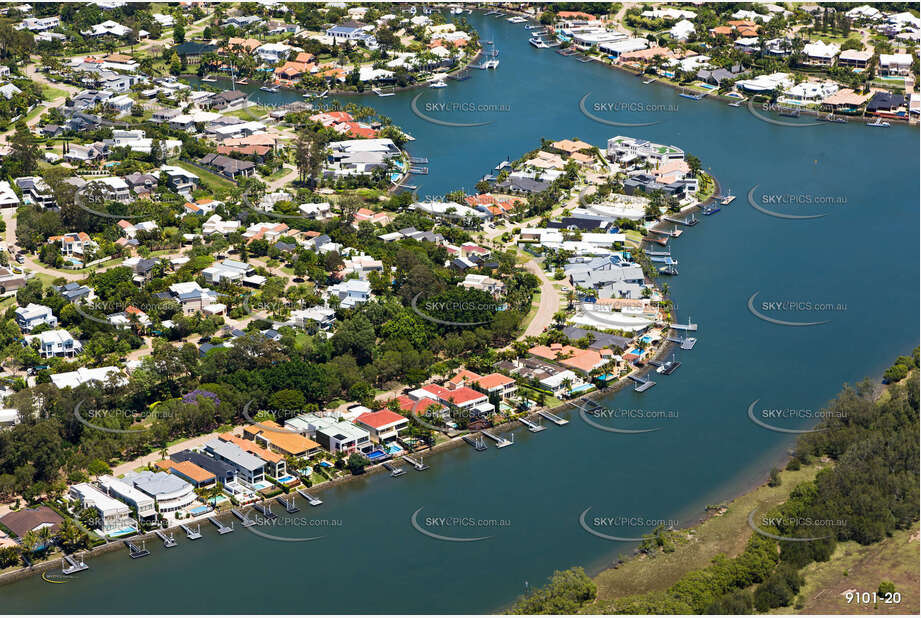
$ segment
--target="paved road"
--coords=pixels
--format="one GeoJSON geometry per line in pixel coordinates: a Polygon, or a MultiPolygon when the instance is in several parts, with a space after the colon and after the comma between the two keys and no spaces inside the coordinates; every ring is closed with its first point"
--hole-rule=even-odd
{"type": "Polygon", "coordinates": [[[538,263],[533,258],[524,265],[526,269],[537,276],[541,282],[541,290],[540,303],[537,311],[533,318],[518,340],[522,340],[530,336],[538,336],[551,324],[554,314],[560,309],[560,300],[559,293],[538,263]]]}

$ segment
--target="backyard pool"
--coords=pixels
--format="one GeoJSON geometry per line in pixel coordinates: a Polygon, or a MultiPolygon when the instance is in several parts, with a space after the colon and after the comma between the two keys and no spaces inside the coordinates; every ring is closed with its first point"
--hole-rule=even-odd
{"type": "Polygon", "coordinates": [[[296,478],[290,474],[286,474],[286,475],[277,479],[278,482],[284,484],[290,483],[296,480],[296,478]]]}
{"type": "Polygon", "coordinates": [[[209,512],[213,510],[211,506],[202,505],[189,509],[188,510],[189,514],[193,516],[198,516],[209,512]]]}
{"type": "Polygon", "coordinates": [[[377,449],[365,455],[372,463],[382,459],[386,458],[387,456],[382,450],[377,449]]]}

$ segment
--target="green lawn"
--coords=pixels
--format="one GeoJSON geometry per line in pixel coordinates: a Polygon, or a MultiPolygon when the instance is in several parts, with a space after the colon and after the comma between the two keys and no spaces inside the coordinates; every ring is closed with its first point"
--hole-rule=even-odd
{"type": "Polygon", "coordinates": [[[218,175],[178,160],[174,160],[168,163],[177,166],[198,176],[207,189],[213,192],[227,192],[235,186],[231,181],[218,175]]]}
{"type": "Polygon", "coordinates": [[[44,100],[49,101],[59,97],[66,97],[70,93],[66,90],[45,85],[43,89],[42,94],[44,100]]]}

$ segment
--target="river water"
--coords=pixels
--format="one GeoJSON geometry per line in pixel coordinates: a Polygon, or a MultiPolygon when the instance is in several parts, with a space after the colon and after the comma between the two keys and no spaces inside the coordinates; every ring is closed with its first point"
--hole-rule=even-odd
{"type": "MultiPolygon", "coordinates": [[[[152,557],[131,561],[124,550],[92,559],[91,568],[66,584],[50,585],[35,577],[0,589],[0,611],[107,613],[472,613],[497,611],[557,570],[580,564],[596,571],[636,544],[597,538],[580,527],[579,515],[591,507],[587,523],[606,535],[635,538],[652,529],[655,520],[697,521],[707,504],[721,501],[761,481],[787,451],[795,438],[758,427],[746,416],[750,403],[760,398],[757,408],[817,410],[847,382],[880,374],[894,358],[918,345],[918,130],[912,127],[869,128],[860,123],[792,128],[770,124],[719,101],[682,99],[672,90],[599,65],[530,47],[524,27],[477,14],[470,17],[484,40],[494,40],[501,56],[498,71],[474,71],[470,80],[381,98],[371,95],[351,100],[375,107],[416,138],[410,153],[429,158],[430,175],[413,177],[420,196],[438,196],[463,186],[467,191],[498,162],[538,147],[540,139],[580,138],[603,147],[609,137],[621,134],[679,146],[697,157],[738,199],[671,243],[682,273],[669,281],[680,315],[701,324],[696,348],[678,353],[682,368],[642,395],[628,389],[602,403],[612,409],[660,411],[667,417],[655,420],[631,418],[601,421],[619,428],[661,428],[655,432],[631,435],[597,430],[571,413],[569,425],[534,434],[515,430],[515,446],[478,453],[467,445],[430,458],[431,470],[394,479],[378,474],[321,493],[324,505],[297,514],[314,524],[262,527],[269,534],[291,538],[325,537],[309,542],[273,541],[242,530],[219,537],[209,523],[202,526],[205,538],[167,550],[151,541],[152,557]],[[755,197],[775,194],[798,205],[757,202],[783,214],[828,214],[810,221],[773,218],[749,206],[745,195],[756,185],[755,197]],[[782,311],[761,302],[832,303],[834,311],[782,311]],[[587,92],[586,109],[615,122],[659,122],[645,127],[611,127],[584,116],[578,103],[587,92]],[[746,305],[756,292],[755,308],[775,320],[829,322],[811,327],[788,327],[756,318],[746,305]],[[449,542],[425,536],[411,525],[411,517],[419,508],[417,522],[426,532],[462,538],[491,537],[477,542],[449,542]],[[434,119],[460,123],[491,122],[481,127],[445,127],[419,118],[410,107],[417,96],[416,108],[434,119]],[[621,518],[617,526],[594,521],[595,516],[621,518]],[[612,103],[635,111],[608,112],[612,103]],[[456,111],[442,112],[436,103],[448,104],[456,111]],[[447,526],[438,517],[460,518],[447,526]]],[[[254,99],[279,104],[299,97],[291,93],[267,94],[252,86],[254,99]]],[[[804,428],[813,420],[771,420],[785,428],[804,428]]]]}

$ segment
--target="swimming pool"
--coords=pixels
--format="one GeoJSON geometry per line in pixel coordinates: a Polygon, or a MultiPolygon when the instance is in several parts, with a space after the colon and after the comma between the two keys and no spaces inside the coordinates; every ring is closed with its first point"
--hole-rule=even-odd
{"type": "Polygon", "coordinates": [[[392,455],[394,455],[403,452],[404,449],[400,446],[396,444],[392,444],[387,447],[387,452],[392,455]]]}
{"type": "Polygon", "coordinates": [[[638,356],[642,356],[644,354],[644,350],[638,348],[634,348],[630,353],[638,356]]]}
{"type": "Polygon", "coordinates": [[[591,389],[594,388],[591,384],[583,384],[570,390],[570,394],[578,394],[591,389]]]}
{"type": "Polygon", "coordinates": [[[372,462],[382,459],[386,458],[387,456],[381,449],[377,449],[365,455],[372,462]]]}
{"type": "Polygon", "coordinates": [[[278,482],[283,484],[292,482],[296,480],[296,478],[290,474],[286,474],[286,475],[277,479],[278,482]]]}
{"type": "Polygon", "coordinates": [[[332,468],[333,466],[334,465],[329,462],[324,460],[317,464],[321,467],[328,468],[332,468]]]}
{"type": "Polygon", "coordinates": [[[646,335],[647,336],[644,336],[639,340],[647,344],[652,342],[652,338],[650,336],[646,335]]]}
{"type": "Polygon", "coordinates": [[[117,537],[130,535],[135,534],[138,532],[137,528],[131,526],[115,531],[108,533],[107,536],[112,537],[117,537]]]}
{"type": "Polygon", "coordinates": [[[204,505],[196,507],[188,510],[189,514],[195,516],[201,515],[211,511],[212,507],[204,505]]]}
{"type": "Polygon", "coordinates": [[[391,173],[390,178],[391,182],[394,183],[398,182],[402,176],[402,174],[400,173],[391,173]]]}

